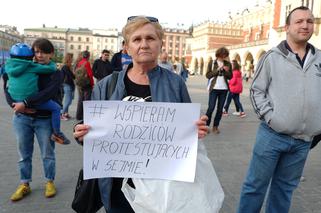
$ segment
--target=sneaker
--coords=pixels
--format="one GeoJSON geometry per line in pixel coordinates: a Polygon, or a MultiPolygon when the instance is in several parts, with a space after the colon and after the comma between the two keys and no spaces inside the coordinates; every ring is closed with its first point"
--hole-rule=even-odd
{"type": "Polygon", "coordinates": [[[54,133],[51,135],[51,140],[55,141],[57,143],[61,144],[66,145],[70,144],[70,141],[62,132],[58,134],[54,133]]]}
{"type": "Polygon", "coordinates": [[[25,183],[21,183],[23,184],[20,184],[16,190],[12,195],[11,198],[10,196],[11,201],[18,201],[25,197],[27,195],[31,192],[31,188],[30,188],[29,184],[25,183]]]}
{"type": "Polygon", "coordinates": [[[56,194],[56,188],[53,182],[54,181],[48,181],[45,186],[45,197],[50,198],[55,196],[56,194]]]}
{"type": "Polygon", "coordinates": [[[241,112],[240,115],[241,118],[247,117],[246,116],[245,112],[241,112]]]}
{"type": "Polygon", "coordinates": [[[219,131],[218,127],[214,126],[212,130],[213,133],[215,134],[219,134],[220,133],[220,129],[219,131]]]}
{"type": "Polygon", "coordinates": [[[65,121],[69,120],[65,115],[61,115],[60,118],[61,120],[65,121]]]}
{"type": "Polygon", "coordinates": [[[227,117],[228,116],[228,112],[224,111],[223,110],[222,116],[227,117]]]}
{"type": "Polygon", "coordinates": [[[301,175],[300,182],[304,182],[306,179],[303,175],[302,177],[301,175]]]}
{"type": "Polygon", "coordinates": [[[234,112],[231,114],[238,116],[240,116],[240,112],[234,112]]]}

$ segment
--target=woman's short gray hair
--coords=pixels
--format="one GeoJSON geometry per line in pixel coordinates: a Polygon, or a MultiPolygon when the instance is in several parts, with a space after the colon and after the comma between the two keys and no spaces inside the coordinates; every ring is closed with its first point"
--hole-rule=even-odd
{"type": "Polygon", "coordinates": [[[130,35],[135,31],[140,28],[147,24],[150,24],[154,26],[156,31],[156,33],[160,40],[162,41],[164,34],[163,29],[159,23],[154,21],[150,21],[149,19],[144,16],[138,16],[128,21],[126,25],[124,26],[122,30],[122,34],[124,38],[126,44],[128,43],[130,35]]]}

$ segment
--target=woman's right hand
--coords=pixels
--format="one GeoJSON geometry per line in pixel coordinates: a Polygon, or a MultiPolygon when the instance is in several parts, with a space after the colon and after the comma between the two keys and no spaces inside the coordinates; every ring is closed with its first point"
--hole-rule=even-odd
{"type": "Polygon", "coordinates": [[[90,128],[90,126],[83,124],[77,124],[74,129],[74,133],[73,134],[74,138],[76,138],[79,142],[83,142],[84,134],[85,136],[88,132],[90,128]]]}

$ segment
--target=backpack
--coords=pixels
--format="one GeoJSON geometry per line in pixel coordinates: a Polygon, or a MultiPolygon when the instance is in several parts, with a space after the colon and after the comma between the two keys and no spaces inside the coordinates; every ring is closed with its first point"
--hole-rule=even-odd
{"type": "Polygon", "coordinates": [[[74,74],[75,74],[75,83],[78,87],[83,88],[91,87],[90,86],[90,82],[89,75],[88,77],[86,66],[85,68],[86,63],[83,63],[81,66],[77,67],[74,74]]]}

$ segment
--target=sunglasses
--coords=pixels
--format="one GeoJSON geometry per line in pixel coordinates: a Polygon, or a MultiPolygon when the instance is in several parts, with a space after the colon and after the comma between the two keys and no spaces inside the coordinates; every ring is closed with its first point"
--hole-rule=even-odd
{"type": "Polygon", "coordinates": [[[159,22],[157,18],[149,16],[130,16],[129,18],[128,16],[127,22],[131,21],[138,17],[143,17],[147,19],[151,22],[159,22]]]}

